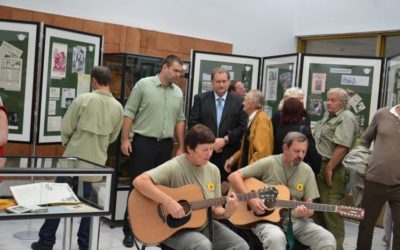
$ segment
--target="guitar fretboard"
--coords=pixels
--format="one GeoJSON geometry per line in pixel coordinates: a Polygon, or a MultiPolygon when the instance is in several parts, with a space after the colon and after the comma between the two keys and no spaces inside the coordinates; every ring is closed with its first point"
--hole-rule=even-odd
{"type": "MultiPolygon", "coordinates": [[[[202,209],[214,206],[223,205],[226,203],[226,199],[227,197],[223,196],[225,197],[221,197],[215,198],[202,200],[196,201],[192,201],[191,200],[190,205],[193,211],[194,210],[202,209]]],[[[258,197],[257,192],[248,192],[250,193],[237,194],[237,197],[239,201],[245,201],[253,198],[257,198],[258,197]]]]}
{"type": "MultiPolygon", "coordinates": [[[[314,203],[309,203],[300,201],[288,200],[276,200],[275,207],[288,208],[295,208],[300,205],[303,205],[308,208],[316,211],[331,212],[337,212],[337,206],[333,205],[314,203]]],[[[214,206],[223,205],[226,203],[226,196],[221,197],[196,201],[191,201],[190,204],[192,210],[202,209],[214,206]]],[[[258,197],[257,192],[248,192],[250,193],[237,194],[238,200],[241,201],[246,201],[250,199],[256,198],[258,197]]]]}
{"type": "Polygon", "coordinates": [[[309,203],[300,201],[288,200],[276,200],[276,205],[277,207],[288,208],[295,208],[300,205],[303,205],[309,209],[312,209],[316,211],[332,212],[336,212],[337,208],[337,206],[336,205],[332,205],[315,203],[309,203]]]}

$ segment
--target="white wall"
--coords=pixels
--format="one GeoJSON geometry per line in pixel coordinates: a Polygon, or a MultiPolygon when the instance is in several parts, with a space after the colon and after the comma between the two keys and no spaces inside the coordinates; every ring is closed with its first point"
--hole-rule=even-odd
{"type": "Polygon", "coordinates": [[[233,47],[233,53],[238,54],[258,56],[267,56],[279,54],[294,53],[296,49],[296,36],[303,35],[361,32],[400,29],[400,16],[397,12],[400,8],[400,0],[246,0],[191,0],[116,0],[112,1],[96,0],[0,0],[0,4],[20,8],[75,17],[119,24],[177,34],[232,43],[233,47]]]}
{"type": "Polygon", "coordinates": [[[225,42],[233,44],[233,53],[238,54],[261,56],[295,52],[296,46],[295,39],[293,35],[293,11],[289,1],[263,0],[250,0],[246,1],[238,0],[199,0],[195,1],[185,0],[121,0],[107,1],[91,0],[70,0],[66,1],[58,0],[0,0],[0,4],[20,8],[81,18],[107,22],[177,34],[225,42]]]}
{"type": "Polygon", "coordinates": [[[296,16],[294,26],[294,36],[324,34],[353,33],[377,31],[400,30],[400,17],[399,13],[400,7],[400,0],[336,0],[332,1],[324,0],[303,0],[299,6],[296,16]]]}

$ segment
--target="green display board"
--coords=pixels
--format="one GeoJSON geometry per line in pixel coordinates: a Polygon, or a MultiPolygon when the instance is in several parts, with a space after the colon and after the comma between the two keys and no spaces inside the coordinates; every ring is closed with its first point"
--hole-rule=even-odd
{"type": "Polygon", "coordinates": [[[231,80],[238,80],[242,81],[245,87],[246,91],[258,88],[260,72],[260,65],[261,59],[257,57],[252,57],[236,55],[223,54],[194,51],[192,53],[192,69],[191,100],[193,100],[193,96],[200,93],[212,90],[211,81],[211,74],[214,68],[221,67],[226,69],[229,71],[231,80]]]}
{"type": "Polygon", "coordinates": [[[100,52],[102,37],[96,35],[55,28],[56,27],[45,26],[45,34],[44,39],[42,83],[41,94],[39,131],[38,143],[51,143],[60,142],[61,121],[69,106],[76,97],[91,90],[90,74],[93,67],[100,64],[100,52]]]}
{"type": "Polygon", "coordinates": [[[396,105],[400,104],[400,55],[399,55],[392,57],[387,60],[386,81],[386,89],[387,95],[385,103],[386,106],[388,106],[392,107],[396,105]]]}
{"type": "Polygon", "coordinates": [[[311,118],[312,122],[320,121],[326,111],[327,99],[327,92],[332,88],[344,88],[349,95],[349,109],[355,114],[361,133],[368,125],[373,115],[378,108],[380,83],[382,68],[382,59],[378,58],[360,58],[338,57],[314,56],[303,55],[303,72],[301,84],[305,93],[306,107],[307,111],[311,118]]]}
{"type": "Polygon", "coordinates": [[[7,109],[8,113],[9,133],[9,141],[31,142],[31,133],[33,102],[33,95],[34,77],[36,57],[37,40],[39,25],[38,23],[4,21],[0,21],[0,98],[7,109]]]}
{"type": "Polygon", "coordinates": [[[297,66],[298,54],[291,54],[289,55],[284,55],[280,56],[268,57],[263,58],[263,73],[262,90],[264,94],[265,101],[264,110],[271,118],[273,113],[278,111],[278,107],[281,100],[286,89],[296,86],[295,85],[297,73],[297,66]]]}

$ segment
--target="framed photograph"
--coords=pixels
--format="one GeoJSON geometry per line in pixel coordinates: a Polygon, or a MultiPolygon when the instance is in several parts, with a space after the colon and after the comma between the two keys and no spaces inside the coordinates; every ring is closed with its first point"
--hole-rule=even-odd
{"type": "Polygon", "coordinates": [[[348,57],[313,55],[304,54],[302,57],[302,65],[301,86],[305,93],[305,101],[306,109],[311,117],[312,124],[322,119],[326,111],[327,97],[327,92],[332,88],[340,88],[345,89],[349,96],[349,108],[355,115],[357,119],[361,134],[368,125],[379,105],[381,97],[380,92],[382,75],[383,59],[374,57],[370,58],[364,57],[348,57]]]}
{"type": "Polygon", "coordinates": [[[211,74],[213,69],[219,67],[227,69],[230,74],[230,80],[239,80],[243,83],[246,90],[247,91],[251,89],[257,89],[259,84],[260,72],[261,58],[255,57],[236,55],[215,53],[196,51],[192,51],[192,68],[191,72],[192,76],[191,78],[190,101],[192,104],[193,98],[196,94],[212,90],[211,81],[211,74]]]}
{"type": "Polygon", "coordinates": [[[262,84],[261,88],[263,92],[265,98],[265,102],[264,111],[272,118],[272,114],[278,110],[279,103],[286,89],[296,86],[297,73],[299,54],[288,54],[286,55],[282,55],[270,57],[263,57],[263,71],[262,84]]]}
{"type": "Polygon", "coordinates": [[[94,66],[101,65],[102,36],[44,25],[43,50],[43,55],[40,104],[38,138],[38,143],[57,143],[61,142],[61,121],[68,108],[75,98],[80,94],[90,92],[91,88],[90,78],[90,74],[94,66]]]}
{"type": "Polygon", "coordinates": [[[397,105],[400,104],[400,54],[394,56],[387,59],[386,68],[386,77],[385,81],[386,85],[384,91],[384,105],[387,106],[392,107],[397,105]]]}
{"type": "Polygon", "coordinates": [[[32,119],[34,98],[34,89],[39,33],[39,23],[0,20],[0,100],[4,105],[8,112],[9,141],[14,142],[23,142],[30,143],[32,139],[32,119]]]}

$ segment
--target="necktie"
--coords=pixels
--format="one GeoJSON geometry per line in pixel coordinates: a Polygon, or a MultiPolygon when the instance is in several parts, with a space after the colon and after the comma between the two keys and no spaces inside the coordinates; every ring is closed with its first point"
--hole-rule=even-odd
{"type": "Polygon", "coordinates": [[[223,98],[219,97],[220,98],[217,98],[216,108],[217,116],[217,134],[218,132],[220,123],[222,115],[223,109],[223,98]]]}

